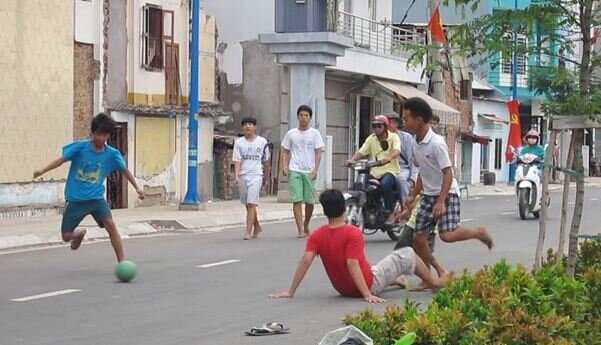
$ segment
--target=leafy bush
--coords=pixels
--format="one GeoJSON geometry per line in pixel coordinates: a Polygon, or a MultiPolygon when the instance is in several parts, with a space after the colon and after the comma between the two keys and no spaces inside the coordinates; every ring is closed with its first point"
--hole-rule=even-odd
{"type": "Polygon", "coordinates": [[[343,323],[355,325],[371,337],[376,345],[389,345],[408,332],[416,332],[418,336],[416,344],[466,345],[477,344],[537,345],[542,344],[601,344],[601,243],[587,241],[582,244],[576,278],[565,276],[565,260],[549,260],[535,273],[530,272],[520,265],[512,267],[504,260],[491,267],[486,267],[475,274],[465,273],[435,294],[432,302],[424,311],[420,311],[419,305],[409,301],[405,301],[405,307],[388,306],[382,316],[367,310],[355,315],[346,315],[343,323]]]}

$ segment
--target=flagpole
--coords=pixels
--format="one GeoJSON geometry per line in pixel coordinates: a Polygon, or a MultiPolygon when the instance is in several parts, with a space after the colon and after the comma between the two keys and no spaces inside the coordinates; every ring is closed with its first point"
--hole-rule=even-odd
{"type": "MultiPolygon", "coordinates": [[[[442,73],[442,69],[440,64],[441,60],[441,56],[440,51],[442,44],[436,40],[432,39],[431,34],[430,35],[430,42],[433,46],[433,49],[431,49],[432,63],[434,64],[434,68],[432,72],[431,82],[432,86],[432,96],[436,99],[446,104],[444,93],[443,77],[442,73]]],[[[430,18],[434,13],[434,12],[439,5],[441,0],[429,0],[430,10],[430,18]]]]}
{"type": "MultiPolygon", "coordinates": [[[[515,29],[515,25],[514,23],[513,38],[513,47],[512,72],[512,100],[517,100],[518,96],[517,83],[517,51],[518,41],[517,32],[515,29]]],[[[513,186],[515,183],[515,175],[516,167],[514,163],[510,163],[509,168],[509,175],[507,180],[509,186],[513,186]]],[[[514,10],[517,11],[518,7],[518,0],[514,0],[514,10]]]]}

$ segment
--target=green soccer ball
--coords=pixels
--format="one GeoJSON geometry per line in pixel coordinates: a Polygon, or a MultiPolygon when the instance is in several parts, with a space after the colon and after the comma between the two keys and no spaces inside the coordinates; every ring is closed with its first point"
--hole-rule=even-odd
{"type": "Polygon", "coordinates": [[[135,277],[137,269],[136,264],[131,261],[124,260],[119,263],[116,268],[115,273],[118,279],[122,282],[127,282],[131,281],[135,277]]]}

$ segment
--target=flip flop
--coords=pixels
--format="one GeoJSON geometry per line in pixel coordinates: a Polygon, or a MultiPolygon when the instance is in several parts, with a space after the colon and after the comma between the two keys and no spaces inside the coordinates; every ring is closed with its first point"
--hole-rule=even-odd
{"type": "Polygon", "coordinates": [[[285,334],[289,333],[289,328],[284,328],[283,324],[274,322],[269,322],[271,323],[267,323],[260,327],[253,327],[248,331],[244,333],[249,336],[261,336],[281,334],[285,334]]]}

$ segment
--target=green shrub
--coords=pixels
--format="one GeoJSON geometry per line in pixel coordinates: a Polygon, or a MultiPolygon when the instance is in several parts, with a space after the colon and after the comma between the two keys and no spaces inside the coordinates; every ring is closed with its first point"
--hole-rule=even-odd
{"type": "Polygon", "coordinates": [[[556,261],[551,253],[546,261],[538,271],[532,273],[520,265],[512,267],[504,260],[491,267],[487,267],[474,274],[466,272],[434,295],[432,303],[423,312],[415,302],[405,301],[405,307],[389,306],[381,316],[368,310],[355,315],[347,315],[342,322],[358,327],[371,337],[376,345],[389,345],[409,331],[418,334],[417,345],[435,345],[501,344],[512,345],[566,344],[601,344],[601,242],[586,241],[582,244],[576,278],[570,278],[565,273],[565,260],[556,261]]]}

